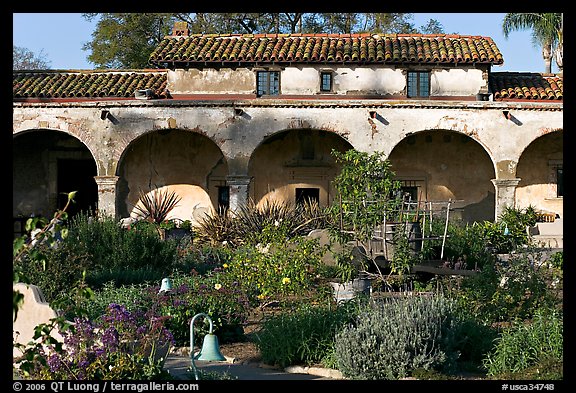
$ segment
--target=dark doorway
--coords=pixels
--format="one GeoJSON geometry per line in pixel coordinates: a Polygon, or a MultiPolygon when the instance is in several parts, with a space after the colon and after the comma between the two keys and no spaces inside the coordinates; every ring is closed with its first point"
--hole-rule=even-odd
{"type": "Polygon", "coordinates": [[[229,201],[230,187],[228,186],[218,186],[218,206],[219,212],[224,212],[228,210],[229,208],[229,201]]]}
{"type": "Polygon", "coordinates": [[[301,204],[305,202],[314,202],[319,205],[319,189],[317,188],[296,188],[296,204],[301,204]]]}
{"type": "Polygon", "coordinates": [[[67,210],[69,218],[80,212],[91,213],[95,212],[97,205],[97,185],[94,179],[97,173],[96,166],[92,159],[58,159],[57,164],[58,169],[57,178],[57,190],[58,196],[57,205],[57,209],[64,209],[70,192],[77,191],[74,199],[75,203],[72,203],[67,210]]]}

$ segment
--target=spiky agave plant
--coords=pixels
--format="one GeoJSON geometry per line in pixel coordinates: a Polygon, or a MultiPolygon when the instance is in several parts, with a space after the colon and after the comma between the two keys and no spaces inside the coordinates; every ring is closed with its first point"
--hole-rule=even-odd
{"type": "Polygon", "coordinates": [[[172,190],[166,189],[159,189],[157,186],[152,192],[147,193],[140,189],[139,194],[139,200],[140,204],[136,204],[135,208],[139,216],[143,218],[151,221],[158,225],[164,221],[165,221],[168,215],[178,204],[181,200],[181,197],[172,190]]]}
{"type": "Polygon", "coordinates": [[[238,232],[235,228],[233,217],[229,213],[227,209],[219,209],[216,214],[206,214],[204,218],[199,221],[195,231],[196,237],[198,242],[205,242],[214,245],[220,245],[226,242],[232,246],[237,246],[240,242],[238,232]]]}

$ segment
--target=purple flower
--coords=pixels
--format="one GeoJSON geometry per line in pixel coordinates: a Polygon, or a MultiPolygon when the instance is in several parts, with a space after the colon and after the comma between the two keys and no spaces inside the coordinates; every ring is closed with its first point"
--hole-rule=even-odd
{"type": "Polygon", "coordinates": [[[60,371],[63,366],[63,364],[58,354],[54,354],[49,356],[47,360],[51,372],[56,372],[60,371]]]}

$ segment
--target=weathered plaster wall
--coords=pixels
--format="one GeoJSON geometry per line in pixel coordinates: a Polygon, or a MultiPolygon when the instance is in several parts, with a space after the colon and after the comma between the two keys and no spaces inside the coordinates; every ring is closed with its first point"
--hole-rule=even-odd
{"type": "MultiPolygon", "coordinates": [[[[280,70],[280,77],[281,93],[288,95],[305,95],[316,94],[320,92],[320,71],[330,71],[334,75],[333,94],[353,95],[358,94],[372,94],[385,96],[406,95],[406,70],[390,67],[373,66],[343,67],[318,65],[320,66],[307,66],[287,67],[280,70]]],[[[200,70],[196,69],[168,71],[168,89],[174,94],[255,94],[257,68],[253,69],[241,67],[237,68],[207,69],[200,70]]],[[[439,68],[431,71],[431,95],[436,96],[469,96],[474,97],[478,92],[483,91],[488,87],[482,70],[473,68],[453,69],[445,69],[439,68]]]]}
{"type": "Polygon", "coordinates": [[[523,152],[517,167],[517,175],[521,179],[516,190],[516,198],[518,207],[523,208],[527,207],[531,205],[539,209],[550,212],[554,212],[563,217],[563,198],[557,197],[556,178],[556,166],[563,166],[563,136],[562,132],[553,132],[537,139],[526,148],[523,152]]]}
{"type": "Polygon", "coordinates": [[[479,69],[448,69],[444,70],[433,70],[431,77],[431,96],[474,96],[484,88],[487,88],[487,83],[483,78],[483,71],[479,69]]]}
{"type": "Polygon", "coordinates": [[[296,188],[319,188],[319,202],[321,206],[327,206],[335,195],[331,183],[338,171],[338,167],[331,153],[332,149],[343,151],[348,150],[351,146],[341,137],[329,132],[316,130],[305,129],[277,133],[266,140],[255,150],[250,162],[249,173],[254,180],[251,189],[251,198],[258,203],[268,200],[276,200],[294,204],[296,188]]]}
{"type": "Polygon", "coordinates": [[[240,68],[233,69],[206,69],[202,70],[192,69],[188,70],[180,69],[173,70],[168,71],[168,90],[176,94],[242,94],[254,94],[256,83],[256,73],[246,68],[240,68]]]}
{"type": "Polygon", "coordinates": [[[157,187],[165,187],[177,193],[182,199],[173,215],[184,220],[194,220],[194,211],[199,209],[211,211],[217,204],[217,185],[225,185],[225,178],[228,172],[225,159],[216,144],[206,137],[196,133],[180,130],[164,130],[159,132],[148,133],[135,140],[129,147],[122,159],[119,171],[118,195],[125,204],[120,204],[120,212],[123,217],[136,213],[133,208],[138,200],[141,191],[147,192],[157,187]]]}
{"type": "MultiPolygon", "coordinates": [[[[295,159],[287,154],[296,150],[297,142],[286,144],[287,151],[274,148],[268,153],[259,149],[269,137],[285,131],[317,130],[333,136],[318,145],[318,151],[332,145],[336,147],[350,146],[366,152],[379,151],[390,154],[399,143],[412,135],[425,131],[443,151],[430,153],[423,146],[422,158],[418,167],[405,169],[422,171],[427,159],[436,167],[446,160],[450,170],[434,169],[429,175],[445,186],[463,192],[470,187],[449,174],[463,177],[467,172],[481,171],[474,175],[484,183],[493,178],[512,180],[522,175],[515,172],[521,155],[531,142],[541,136],[563,128],[562,111],[541,109],[558,105],[541,103],[457,102],[404,100],[322,100],[256,100],[195,102],[185,101],[131,101],[71,104],[15,104],[13,111],[13,131],[15,143],[31,130],[36,138],[48,129],[59,130],[74,137],[86,146],[86,154],[93,157],[97,165],[98,175],[110,179],[119,175],[117,190],[121,216],[129,214],[128,203],[134,202],[138,186],[147,186],[156,182],[175,185],[184,184],[198,186],[215,203],[211,179],[244,186],[248,184],[251,161],[269,164],[271,159],[277,160],[276,166],[285,165],[277,156],[276,150],[286,155],[281,160],[295,159]],[[468,136],[472,146],[477,146],[468,160],[439,141],[447,130],[468,136]],[[243,114],[235,114],[234,108],[242,108],[243,114]],[[102,118],[102,111],[108,111],[110,117],[102,118]],[[483,149],[487,155],[478,153],[483,149]]],[[[287,183],[280,187],[275,177],[264,172],[267,179],[249,191],[255,196],[267,194],[268,182],[284,196],[291,194],[296,185],[312,185],[320,182],[294,180],[290,184],[288,173],[280,176],[287,183]]],[[[489,187],[482,185],[477,194],[470,196],[475,204],[488,198],[489,187]]],[[[16,217],[18,204],[25,204],[28,190],[16,195],[13,209],[16,217]]],[[[25,184],[36,190],[51,187],[43,182],[25,184]]],[[[28,169],[32,176],[42,178],[46,169],[28,169]]],[[[14,162],[21,168],[26,168],[25,152],[14,162]]],[[[444,197],[455,192],[438,188],[437,195],[444,197]]],[[[189,190],[202,201],[201,192],[189,190]]],[[[405,156],[395,152],[396,159],[406,160],[405,156]]],[[[460,144],[455,136],[452,146],[460,144]]],[[[411,151],[405,146],[406,156],[411,151]]],[[[556,152],[563,150],[557,145],[556,152]]]]}
{"type": "Polygon", "coordinates": [[[392,168],[399,180],[411,180],[413,185],[417,186],[420,193],[419,200],[432,201],[457,201],[451,206],[456,209],[466,207],[463,211],[457,211],[460,218],[469,221],[494,219],[495,206],[494,202],[494,187],[490,180],[495,177],[493,165],[489,156],[482,146],[468,136],[460,133],[439,130],[418,132],[400,142],[388,156],[392,163],[392,168]]]}

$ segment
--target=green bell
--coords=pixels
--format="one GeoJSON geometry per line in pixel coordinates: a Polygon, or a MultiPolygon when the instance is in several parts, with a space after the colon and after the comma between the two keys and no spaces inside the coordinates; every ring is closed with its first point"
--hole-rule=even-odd
{"type": "Polygon", "coordinates": [[[218,339],[216,335],[210,333],[205,335],[201,351],[195,357],[196,360],[205,361],[225,361],[226,359],[220,351],[219,346],[218,339]]]}
{"type": "Polygon", "coordinates": [[[161,283],[161,287],[158,293],[169,292],[172,290],[172,283],[170,279],[171,278],[163,278],[161,283]]]}

